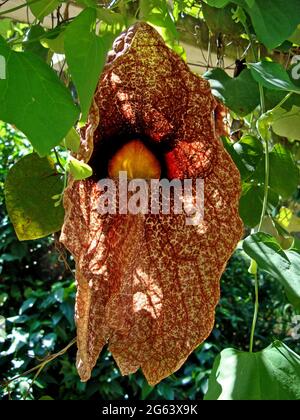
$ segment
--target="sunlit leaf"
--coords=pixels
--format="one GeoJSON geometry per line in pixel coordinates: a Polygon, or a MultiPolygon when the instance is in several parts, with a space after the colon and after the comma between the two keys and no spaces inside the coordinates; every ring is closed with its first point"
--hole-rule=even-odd
{"type": "Polygon", "coordinates": [[[89,165],[74,158],[70,158],[70,159],[67,165],[67,169],[72,175],[75,180],[82,180],[92,176],[93,172],[92,168],[89,165]]]}
{"type": "Polygon", "coordinates": [[[248,65],[251,71],[253,77],[257,82],[262,84],[265,87],[270,89],[281,90],[293,92],[300,93],[300,87],[296,86],[290,78],[287,72],[281,64],[273,62],[267,61],[261,61],[261,62],[249,64],[248,65]]]}
{"type": "Polygon", "coordinates": [[[64,212],[62,205],[55,207],[52,198],[53,195],[61,193],[63,189],[63,180],[60,174],[56,172],[53,161],[49,158],[41,158],[36,154],[29,154],[17,162],[10,170],[7,177],[5,185],[5,197],[7,210],[14,227],[19,240],[29,240],[41,238],[60,230],[63,222],[64,212]]]}
{"type": "Polygon", "coordinates": [[[7,76],[5,80],[0,80],[0,99],[1,103],[0,112],[0,118],[4,121],[16,125],[28,138],[38,153],[42,156],[47,155],[53,147],[59,144],[77,120],[78,114],[78,109],[74,104],[70,93],[60,81],[57,75],[50,67],[34,54],[27,52],[18,52],[12,51],[0,36],[0,55],[4,56],[6,60],[6,70],[7,76]]]}
{"type": "Polygon", "coordinates": [[[291,140],[300,140],[300,107],[293,106],[293,108],[289,111],[282,109],[278,109],[272,116],[273,121],[271,125],[274,132],[280,136],[285,137],[291,140]]]}
{"type": "Polygon", "coordinates": [[[260,232],[260,233],[253,234],[246,238],[243,243],[244,251],[257,262],[259,268],[267,272],[284,287],[288,295],[293,297],[293,299],[300,303],[300,253],[294,250],[284,251],[274,237],[265,233],[260,232]]]}
{"type": "Polygon", "coordinates": [[[82,120],[85,121],[89,110],[99,77],[105,62],[107,52],[111,44],[111,38],[108,36],[100,37],[96,35],[94,26],[96,22],[96,11],[90,8],[83,11],[68,27],[65,34],[64,44],[67,62],[74,82],[77,89],[81,107],[82,115],[82,120]]]}
{"type": "Polygon", "coordinates": [[[284,344],[277,341],[261,352],[255,353],[243,352],[233,349],[226,349],[216,358],[213,369],[209,379],[208,390],[205,396],[205,400],[300,400],[300,357],[284,344]]]}

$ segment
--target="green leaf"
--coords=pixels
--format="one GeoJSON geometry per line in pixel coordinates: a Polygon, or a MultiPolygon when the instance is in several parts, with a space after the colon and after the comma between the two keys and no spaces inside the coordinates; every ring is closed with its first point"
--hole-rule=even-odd
{"type": "Polygon", "coordinates": [[[206,3],[211,6],[214,7],[218,8],[222,8],[226,6],[227,4],[231,2],[231,0],[206,0],[206,3]]]}
{"type": "Polygon", "coordinates": [[[78,133],[74,127],[72,127],[72,128],[67,135],[64,142],[65,143],[65,147],[72,151],[72,152],[77,153],[79,149],[80,145],[80,137],[78,133]]]}
{"type": "Polygon", "coordinates": [[[38,153],[42,156],[47,155],[54,146],[58,145],[76,122],[78,115],[78,109],[74,104],[70,93],[60,81],[55,72],[44,62],[33,54],[28,52],[17,52],[10,50],[4,40],[0,36],[0,55],[4,56],[6,60],[6,71],[7,75],[6,79],[0,81],[0,119],[6,122],[16,125],[28,138],[38,153]]]}
{"type": "Polygon", "coordinates": [[[272,128],[275,133],[280,136],[285,137],[291,140],[300,140],[300,107],[293,106],[292,111],[287,111],[281,108],[276,111],[276,112],[272,114],[272,128]]]}
{"type": "Polygon", "coordinates": [[[93,172],[92,168],[89,165],[74,158],[71,158],[68,163],[67,165],[67,169],[72,175],[75,180],[82,180],[92,176],[93,172]]]}
{"type": "Polygon", "coordinates": [[[62,205],[55,208],[51,196],[61,193],[63,189],[63,180],[61,175],[56,172],[54,162],[49,158],[41,158],[36,154],[29,154],[16,163],[9,171],[5,184],[5,195],[7,211],[20,241],[38,239],[60,230],[63,223],[64,215],[64,211],[62,205]]]}
{"type": "Polygon", "coordinates": [[[120,13],[115,12],[111,10],[103,8],[104,7],[97,7],[96,11],[97,13],[97,18],[104,22],[106,24],[111,26],[116,25],[120,25],[121,29],[125,24],[125,21],[124,16],[120,13]]]}
{"type": "Polygon", "coordinates": [[[238,36],[243,33],[243,27],[240,23],[236,23],[233,19],[233,14],[232,12],[233,8],[231,3],[226,6],[221,8],[212,7],[204,3],[202,5],[202,11],[203,15],[208,27],[213,34],[217,34],[221,32],[226,35],[228,35],[232,38],[236,35],[238,36]]]}
{"type": "Polygon", "coordinates": [[[88,7],[97,7],[97,3],[96,0],[75,0],[75,2],[81,6],[88,7]]]}
{"type": "MultiPolygon", "coordinates": [[[[294,161],[290,151],[280,144],[276,144],[273,149],[269,156],[270,160],[270,171],[269,186],[284,198],[287,199],[296,191],[299,181],[299,170],[296,163],[294,161]]],[[[264,178],[264,174],[265,170],[264,161],[261,161],[258,166],[254,177],[257,181],[261,182],[264,178]]]]}
{"type": "Polygon", "coordinates": [[[286,291],[287,295],[293,297],[293,299],[300,303],[300,253],[294,250],[284,251],[274,237],[268,234],[260,232],[252,235],[246,238],[243,243],[243,249],[249,256],[257,262],[259,268],[269,273],[275,280],[279,281],[286,291]]]}
{"type": "Polygon", "coordinates": [[[111,40],[109,36],[100,37],[95,34],[96,11],[90,8],[84,10],[68,27],[65,33],[65,39],[64,43],[65,47],[66,58],[71,74],[72,78],[77,89],[81,107],[82,115],[82,120],[86,121],[89,110],[98,81],[105,62],[107,52],[111,44],[111,40]]]}
{"type": "Polygon", "coordinates": [[[43,27],[39,25],[35,25],[30,27],[26,34],[23,44],[24,51],[32,52],[33,53],[39,56],[40,56],[45,62],[48,56],[48,49],[43,46],[42,45],[40,41],[40,40],[44,34],[45,36],[45,31],[43,27]]]}
{"type": "Polygon", "coordinates": [[[296,44],[300,45],[300,23],[297,27],[297,28],[290,38],[288,39],[295,44],[296,44]]]}
{"type": "Polygon", "coordinates": [[[260,101],[259,89],[258,85],[254,80],[249,69],[243,70],[237,78],[232,78],[223,70],[219,68],[209,71],[204,74],[204,78],[209,80],[212,90],[213,95],[222,101],[230,109],[240,116],[246,116],[251,112],[259,105],[260,101]]]}
{"type": "Polygon", "coordinates": [[[298,216],[290,209],[285,207],[282,207],[279,212],[277,216],[276,220],[285,231],[290,232],[300,232],[300,217],[296,217],[298,216]]]}
{"type": "Polygon", "coordinates": [[[257,353],[242,352],[234,349],[224,349],[216,359],[209,379],[208,390],[205,396],[205,400],[300,400],[300,357],[284,344],[277,341],[262,351],[257,353]]]}
{"type": "Polygon", "coordinates": [[[62,2],[61,0],[39,0],[38,2],[32,3],[31,0],[27,0],[27,3],[29,3],[29,6],[32,12],[37,19],[41,21],[46,16],[53,12],[62,2]]]}
{"type": "Polygon", "coordinates": [[[263,188],[252,184],[243,184],[243,190],[239,206],[239,213],[245,225],[251,227],[255,227],[259,223],[261,215],[262,209],[262,202],[264,194],[263,188]]]}
{"type": "Polygon", "coordinates": [[[3,18],[5,19],[0,19],[0,36],[4,36],[2,37],[7,38],[8,31],[12,30],[11,29],[11,19],[7,18],[3,18]]]}
{"type": "Polygon", "coordinates": [[[260,140],[253,136],[249,135],[245,135],[237,142],[233,143],[227,143],[226,147],[238,168],[240,172],[242,179],[246,180],[255,172],[258,162],[262,159],[263,155],[263,146],[260,140]]]}
{"type": "Polygon", "coordinates": [[[46,35],[46,37],[41,40],[42,45],[43,45],[47,48],[49,48],[54,52],[58,54],[63,54],[65,53],[64,44],[64,38],[65,32],[66,31],[63,30],[59,31],[53,31],[52,35],[50,30],[46,35]]]}
{"type": "MultiPolygon", "coordinates": [[[[250,16],[256,33],[259,40],[263,42],[268,48],[273,49],[280,45],[292,35],[299,24],[300,8],[300,2],[297,0],[254,0],[252,6],[253,7],[245,7],[250,16]]],[[[240,5],[241,1],[234,1],[240,5]]]]}
{"type": "MultiPolygon", "coordinates": [[[[241,197],[239,207],[239,212],[242,219],[246,226],[253,228],[259,224],[261,216],[263,206],[264,194],[264,185],[257,185],[253,183],[244,183],[241,197]]],[[[278,205],[279,199],[278,194],[271,190],[269,190],[269,194],[268,205],[270,210],[271,210],[278,205]]]]}
{"type": "Polygon", "coordinates": [[[262,84],[266,88],[277,90],[282,90],[290,92],[300,93],[300,88],[293,83],[288,74],[282,65],[278,63],[266,61],[256,63],[248,64],[251,71],[253,77],[257,82],[262,84]]]}
{"type": "MultiPolygon", "coordinates": [[[[280,90],[275,90],[265,89],[265,94],[266,110],[271,111],[281,103],[287,95],[286,91],[280,90]]],[[[300,95],[295,93],[290,97],[290,98],[283,103],[282,108],[288,111],[290,111],[294,105],[300,107],[300,95]]]]}

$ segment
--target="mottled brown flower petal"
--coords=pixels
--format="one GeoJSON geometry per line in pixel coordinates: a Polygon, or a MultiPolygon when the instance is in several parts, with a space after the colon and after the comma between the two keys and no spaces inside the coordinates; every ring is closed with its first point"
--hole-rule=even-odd
{"type": "Polygon", "coordinates": [[[177,370],[196,347],[207,338],[213,328],[215,307],[219,299],[219,280],[226,264],[242,234],[242,223],[238,214],[238,202],[240,194],[240,179],[238,171],[219,140],[220,128],[215,128],[214,111],[217,105],[212,95],[207,81],[191,73],[185,63],[167,47],[156,31],[146,24],[140,23],[131,28],[116,41],[97,89],[89,121],[82,133],[82,143],[78,157],[93,166],[96,177],[78,182],[70,180],[65,196],[66,219],[60,239],[74,256],[76,263],[77,292],[76,315],[78,338],[78,370],[82,380],[88,380],[102,348],[107,343],[122,373],[129,374],[141,367],[149,383],[153,385],[177,370]],[[123,139],[146,138],[163,158],[168,178],[205,178],[205,220],[198,226],[186,226],[185,215],[118,215],[102,216],[96,211],[100,193],[96,183],[100,176],[104,176],[109,155],[121,146],[123,139]]]}

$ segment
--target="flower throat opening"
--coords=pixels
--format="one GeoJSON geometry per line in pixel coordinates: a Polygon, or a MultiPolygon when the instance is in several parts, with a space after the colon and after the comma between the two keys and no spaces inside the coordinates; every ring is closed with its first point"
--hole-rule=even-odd
{"type": "Polygon", "coordinates": [[[135,139],[122,146],[113,156],[109,162],[108,167],[108,174],[110,178],[118,178],[120,171],[126,171],[128,179],[159,179],[161,175],[161,164],[152,151],[147,148],[141,140],[135,139]]]}

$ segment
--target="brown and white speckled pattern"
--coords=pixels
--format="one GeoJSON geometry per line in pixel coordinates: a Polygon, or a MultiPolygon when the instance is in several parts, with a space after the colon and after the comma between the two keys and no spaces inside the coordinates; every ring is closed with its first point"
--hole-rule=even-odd
{"type": "Polygon", "coordinates": [[[215,308],[219,300],[219,281],[226,264],[242,234],[242,223],[238,214],[238,204],[240,193],[240,179],[238,171],[217,136],[213,115],[216,105],[207,81],[191,73],[185,63],[167,47],[156,31],[146,24],[140,22],[117,40],[98,85],[88,123],[83,132],[80,152],[77,157],[88,162],[101,142],[132,133],[147,136],[153,143],[160,144],[167,142],[172,145],[162,157],[165,161],[169,178],[205,178],[205,221],[199,226],[185,226],[185,215],[128,215],[100,216],[97,211],[98,190],[95,179],[76,182],[70,180],[65,196],[66,215],[61,240],[74,256],[76,263],[77,292],[76,317],[78,340],[78,370],[82,380],[88,380],[102,348],[107,343],[122,373],[129,374],[141,367],[149,383],[154,385],[177,370],[196,347],[207,338],[213,328],[215,308]]]}

